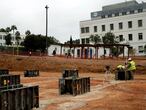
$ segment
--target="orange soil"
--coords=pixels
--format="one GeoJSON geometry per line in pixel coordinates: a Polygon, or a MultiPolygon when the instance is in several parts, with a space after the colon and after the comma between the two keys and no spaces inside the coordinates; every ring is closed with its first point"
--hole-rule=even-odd
{"type": "MultiPolygon", "coordinates": [[[[99,60],[73,59],[69,59],[54,57],[30,57],[16,56],[4,55],[0,55],[0,67],[3,68],[7,68],[11,70],[11,74],[20,74],[21,76],[21,83],[22,83],[27,86],[30,85],[39,85],[40,104],[40,108],[37,110],[94,110],[146,110],[146,61],[144,60],[135,60],[137,65],[139,65],[138,68],[137,73],[135,76],[135,80],[131,81],[111,81],[114,83],[108,84],[110,83],[105,83],[103,84],[104,75],[102,74],[104,70],[104,66],[108,64],[110,64],[112,68],[114,68],[119,64],[124,64],[125,60],[120,59],[112,60],[111,59],[105,60],[99,60]],[[58,80],[62,75],[62,70],[66,68],[77,68],[79,71],[79,77],[86,76],[90,77],[91,83],[91,92],[89,92],[85,94],[76,96],[68,95],[59,95],[58,84],[58,80]],[[36,69],[40,70],[40,76],[38,77],[25,77],[24,78],[23,71],[27,69],[36,69]]],[[[114,78],[114,73],[113,75],[113,80],[114,78]]]]}

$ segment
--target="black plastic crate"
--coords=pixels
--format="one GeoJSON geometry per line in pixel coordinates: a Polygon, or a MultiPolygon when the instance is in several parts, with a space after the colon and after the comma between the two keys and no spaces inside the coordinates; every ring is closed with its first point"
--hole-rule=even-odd
{"type": "Polygon", "coordinates": [[[76,69],[66,69],[64,70],[63,71],[62,76],[63,78],[70,77],[77,77],[75,78],[79,77],[78,72],[78,70],[76,69]]]}
{"type": "Polygon", "coordinates": [[[0,75],[0,87],[4,86],[15,85],[20,84],[20,75],[11,75],[7,74],[9,75],[0,75]]]}
{"type": "Polygon", "coordinates": [[[19,88],[11,89],[0,91],[0,110],[32,110],[32,108],[38,108],[39,106],[39,87],[37,86],[32,86],[28,87],[23,87],[19,88]]]}
{"type": "Polygon", "coordinates": [[[115,79],[118,80],[133,80],[134,78],[133,73],[132,75],[131,71],[129,71],[121,70],[123,71],[119,70],[121,71],[118,70],[115,75],[115,79]]]}
{"type": "Polygon", "coordinates": [[[24,73],[24,77],[34,77],[39,76],[39,70],[25,70],[24,73]]]}
{"type": "Polygon", "coordinates": [[[75,96],[81,94],[88,92],[90,92],[90,77],[75,78],[67,77],[69,78],[65,78],[59,79],[59,92],[61,95],[64,94],[71,94],[75,96]]]}
{"type": "Polygon", "coordinates": [[[0,69],[0,75],[2,75],[9,74],[9,70],[7,69],[0,69]]]}

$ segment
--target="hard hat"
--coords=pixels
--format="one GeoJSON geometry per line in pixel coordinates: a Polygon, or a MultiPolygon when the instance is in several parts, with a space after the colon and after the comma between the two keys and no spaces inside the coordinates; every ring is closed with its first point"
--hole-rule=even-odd
{"type": "Polygon", "coordinates": [[[128,57],[128,61],[131,61],[133,59],[129,58],[128,57]]]}

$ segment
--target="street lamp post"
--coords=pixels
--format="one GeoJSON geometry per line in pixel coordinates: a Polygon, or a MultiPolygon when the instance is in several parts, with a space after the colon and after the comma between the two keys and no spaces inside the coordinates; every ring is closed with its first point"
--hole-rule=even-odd
{"type": "Polygon", "coordinates": [[[47,45],[47,41],[48,31],[48,8],[49,8],[46,4],[45,9],[46,7],[46,52],[47,54],[47,49],[48,49],[47,45]]]}

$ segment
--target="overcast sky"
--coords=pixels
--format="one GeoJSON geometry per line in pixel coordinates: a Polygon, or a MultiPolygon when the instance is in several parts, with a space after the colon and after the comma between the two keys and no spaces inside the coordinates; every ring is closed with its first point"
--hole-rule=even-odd
{"type": "MultiPolygon", "coordinates": [[[[12,25],[16,25],[21,34],[24,34],[26,30],[30,30],[32,32],[30,33],[46,35],[45,34],[45,16],[46,18],[45,12],[46,14],[45,6],[47,5],[49,6],[48,13],[48,19],[49,21],[48,26],[48,36],[53,36],[57,39],[62,43],[70,39],[70,35],[72,35],[73,39],[78,39],[80,34],[79,23],[81,21],[90,19],[90,12],[98,11],[102,10],[102,6],[108,5],[110,4],[122,2],[123,2],[127,0],[0,0],[0,28],[4,28],[9,27],[12,25]]],[[[139,2],[143,1],[145,2],[146,0],[136,0],[139,2]]]]}

